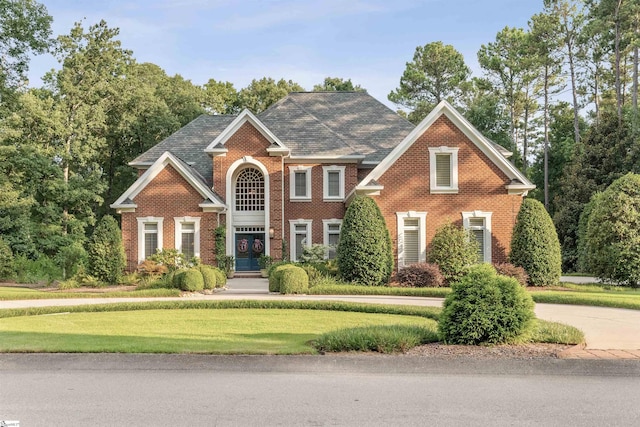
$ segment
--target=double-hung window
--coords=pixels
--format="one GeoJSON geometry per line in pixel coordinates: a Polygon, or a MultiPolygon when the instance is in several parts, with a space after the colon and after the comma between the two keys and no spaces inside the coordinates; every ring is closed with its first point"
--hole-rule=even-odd
{"type": "Polygon", "coordinates": [[[470,232],[470,238],[475,239],[478,245],[478,262],[483,262],[492,263],[491,239],[491,218],[492,212],[474,211],[472,212],[463,212],[463,227],[470,232]]]}
{"type": "Polygon", "coordinates": [[[323,200],[328,201],[344,201],[345,175],[345,166],[323,166],[323,200]]]}
{"type": "Polygon", "coordinates": [[[311,233],[312,227],[312,220],[298,219],[296,220],[290,220],[290,256],[293,261],[298,261],[303,253],[305,247],[312,245],[312,237],[311,233]]]}
{"type": "Polygon", "coordinates": [[[403,267],[422,262],[426,262],[426,212],[420,212],[411,211],[407,212],[397,212],[397,224],[398,242],[397,246],[398,254],[398,266],[403,267]]]}
{"type": "Polygon", "coordinates": [[[324,244],[327,248],[326,259],[334,259],[336,256],[336,252],[339,241],[340,233],[341,229],[342,221],[341,219],[323,219],[324,237],[324,244]]]}
{"type": "Polygon", "coordinates": [[[458,148],[454,147],[433,147],[429,148],[430,158],[430,193],[458,193],[458,148]]]}
{"type": "Polygon", "coordinates": [[[311,201],[311,176],[312,166],[290,166],[290,199],[293,201],[311,201]]]}
{"type": "Polygon", "coordinates": [[[138,227],[138,262],[141,262],[158,251],[163,248],[163,217],[137,217],[138,227]]]}
{"type": "Polygon", "coordinates": [[[189,261],[195,257],[200,257],[200,217],[175,217],[175,242],[176,248],[180,253],[184,254],[186,260],[189,261]]]}

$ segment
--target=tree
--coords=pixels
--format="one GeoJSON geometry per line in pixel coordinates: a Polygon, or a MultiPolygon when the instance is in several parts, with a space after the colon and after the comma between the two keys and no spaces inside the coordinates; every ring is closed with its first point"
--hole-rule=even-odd
{"type": "Polygon", "coordinates": [[[10,96],[19,88],[25,86],[29,60],[31,54],[44,53],[50,46],[51,25],[52,19],[44,5],[31,0],[0,0],[0,41],[0,117],[4,116],[8,111],[2,111],[7,104],[10,96]]]}
{"type": "Polygon", "coordinates": [[[406,62],[406,68],[400,80],[400,86],[388,95],[389,100],[404,107],[421,112],[410,116],[410,120],[414,123],[420,122],[436,104],[445,99],[452,101],[459,95],[459,87],[470,75],[470,70],[466,65],[463,57],[452,45],[445,45],[439,41],[416,47],[412,62],[406,62]]]}
{"type": "Polygon", "coordinates": [[[126,264],[126,259],[122,242],[121,232],[116,221],[113,217],[106,215],[99,221],[89,242],[87,251],[89,264],[89,274],[101,281],[111,284],[118,284],[126,264]]]}
{"type": "Polygon", "coordinates": [[[388,283],[393,269],[393,256],[390,236],[384,219],[375,201],[369,197],[363,197],[359,196],[354,199],[345,212],[337,250],[337,263],[341,276],[346,280],[368,286],[380,286],[388,283]]]}
{"type": "Polygon", "coordinates": [[[247,108],[256,114],[262,112],[274,103],[285,97],[288,93],[298,91],[305,91],[300,85],[290,80],[281,79],[277,82],[272,78],[265,77],[259,80],[253,80],[247,87],[240,90],[239,95],[239,109],[247,108]]]}
{"type": "Polygon", "coordinates": [[[231,82],[216,81],[215,79],[211,79],[203,85],[203,107],[208,113],[219,114],[234,114],[238,112],[238,93],[231,82]]]}
{"type": "Polygon", "coordinates": [[[366,91],[359,84],[354,86],[350,79],[345,80],[341,78],[337,77],[326,77],[321,84],[314,85],[313,90],[314,91],[366,91]]]}
{"type": "Polygon", "coordinates": [[[478,262],[478,244],[476,239],[472,238],[466,230],[450,222],[438,228],[431,243],[429,254],[429,261],[439,266],[447,284],[449,284],[458,280],[465,274],[470,266],[478,262]]]}
{"type": "Polygon", "coordinates": [[[635,286],[640,286],[640,175],[630,173],[615,181],[596,199],[587,223],[586,240],[585,250],[587,254],[588,264],[592,269],[592,273],[604,281],[635,286]]]}
{"type": "Polygon", "coordinates": [[[511,263],[524,269],[529,277],[529,283],[534,286],[549,286],[558,284],[561,274],[562,260],[558,236],[551,218],[541,203],[535,199],[527,198],[523,202],[516,219],[516,224],[513,231],[509,258],[511,263]]]}

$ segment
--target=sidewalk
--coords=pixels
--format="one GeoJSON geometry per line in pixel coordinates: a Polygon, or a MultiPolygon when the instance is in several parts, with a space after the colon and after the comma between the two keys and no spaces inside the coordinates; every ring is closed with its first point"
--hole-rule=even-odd
{"type": "MultiPolygon", "coordinates": [[[[640,310],[632,310],[585,306],[548,304],[536,304],[535,311],[537,317],[544,320],[559,322],[574,326],[583,331],[586,339],[586,347],[578,346],[564,353],[561,357],[581,359],[633,359],[640,360],[640,310]]],[[[211,295],[195,294],[186,298],[205,300],[241,299],[286,300],[344,301],[366,303],[429,306],[441,306],[444,299],[436,298],[393,296],[384,296],[320,295],[288,296],[268,293],[268,280],[257,278],[234,278],[227,283],[227,290],[211,295]]],[[[0,309],[54,306],[68,306],[90,304],[103,304],[123,302],[184,300],[185,296],[173,298],[101,298],[77,299],[0,301],[0,309]]]]}

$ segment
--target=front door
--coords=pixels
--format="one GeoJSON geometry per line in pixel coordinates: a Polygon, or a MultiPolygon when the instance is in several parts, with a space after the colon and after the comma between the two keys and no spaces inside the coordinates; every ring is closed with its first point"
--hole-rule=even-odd
{"type": "Polygon", "coordinates": [[[264,254],[265,246],[265,233],[237,233],[235,239],[236,271],[258,271],[259,269],[258,258],[264,254]]]}

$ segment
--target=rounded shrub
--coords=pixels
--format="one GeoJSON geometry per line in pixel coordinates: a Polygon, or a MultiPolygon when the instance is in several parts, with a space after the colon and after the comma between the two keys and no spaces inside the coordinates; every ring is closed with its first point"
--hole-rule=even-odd
{"type": "Polygon", "coordinates": [[[216,288],[217,279],[214,268],[208,265],[200,264],[197,268],[202,275],[204,284],[204,289],[209,290],[216,288]]]}
{"type": "Polygon", "coordinates": [[[10,247],[6,241],[0,236],[0,279],[6,279],[13,278],[15,271],[14,258],[13,253],[10,247]]]}
{"type": "Polygon", "coordinates": [[[535,199],[527,198],[523,202],[516,219],[516,224],[513,231],[509,260],[514,265],[524,268],[529,277],[529,284],[533,286],[549,286],[556,285],[560,280],[562,262],[560,245],[556,231],[552,220],[542,204],[535,199]]]}
{"type": "Polygon", "coordinates": [[[450,344],[478,345],[484,343],[496,344],[513,342],[529,333],[534,320],[533,303],[531,297],[527,292],[515,279],[499,275],[490,264],[480,264],[470,268],[469,272],[458,281],[452,284],[452,293],[446,297],[443,310],[439,320],[438,328],[443,341],[450,344]]]}
{"type": "Polygon", "coordinates": [[[309,281],[308,276],[304,269],[297,267],[282,270],[282,273],[280,281],[280,294],[303,294],[308,292],[309,286],[309,281]]]}
{"type": "Polygon", "coordinates": [[[174,282],[178,288],[184,291],[191,292],[199,291],[204,289],[204,279],[202,273],[196,268],[190,268],[192,269],[181,270],[177,271],[174,277],[174,282]]]}
{"type": "Polygon", "coordinates": [[[216,288],[221,288],[225,286],[227,281],[227,278],[226,273],[219,268],[214,268],[213,270],[216,277],[216,288]]]}
{"type": "Polygon", "coordinates": [[[390,236],[384,219],[375,201],[369,197],[358,196],[354,199],[346,210],[342,225],[337,252],[337,263],[340,274],[344,280],[368,286],[380,286],[388,283],[393,270],[393,256],[390,236]]]}
{"type": "Polygon", "coordinates": [[[268,279],[269,285],[269,292],[280,292],[281,285],[282,275],[285,270],[295,268],[300,268],[293,264],[287,263],[285,264],[281,264],[275,267],[271,272],[268,279]]]}
{"type": "Polygon", "coordinates": [[[440,287],[444,285],[444,278],[437,264],[427,263],[418,263],[410,265],[399,270],[397,274],[397,280],[402,286],[411,287],[440,287]]]}
{"type": "Polygon", "coordinates": [[[604,281],[633,286],[640,286],[640,175],[630,173],[613,182],[596,200],[587,223],[585,252],[591,272],[604,281]]]}
{"type": "Polygon", "coordinates": [[[91,238],[88,243],[87,253],[88,257],[89,274],[93,276],[97,279],[108,284],[118,284],[124,270],[126,261],[122,239],[120,230],[117,221],[111,216],[105,215],[98,223],[91,238]]]}
{"type": "Polygon", "coordinates": [[[450,283],[457,280],[465,274],[468,268],[478,260],[478,247],[477,241],[470,236],[468,232],[461,227],[449,222],[438,228],[431,243],[429,254],[429,258],[430,262],[438,265],[447,285],[450,283]]]}

